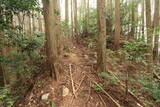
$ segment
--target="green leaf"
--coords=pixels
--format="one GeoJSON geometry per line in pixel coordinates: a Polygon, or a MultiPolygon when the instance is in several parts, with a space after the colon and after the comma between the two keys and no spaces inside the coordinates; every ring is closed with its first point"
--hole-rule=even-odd
{"type": "Polygon", "coordinates": [[[106,72],[101,72],[100,75],[101,76],[104,78],[107,78],[105,79],[112,77],[106,72]]]}
{"type": "Polygon", "coordinates": [[[99,86],[95,84],[91,86],[93,87],[92,88],[96,91],[101,91],[102,89],[102,84],[99,84],[99,86]]]}

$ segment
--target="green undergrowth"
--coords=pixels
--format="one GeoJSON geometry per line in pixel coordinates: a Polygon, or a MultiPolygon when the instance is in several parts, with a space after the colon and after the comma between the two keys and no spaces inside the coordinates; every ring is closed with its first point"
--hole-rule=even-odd
{"type": "Polygon", "coordinates": [[[6,32],[1,39],[0,44],[2,46],[6,48],[4,49],[8,49],[8,51],[5,55],[1,55],[0,58],[0,63],[4,65],[5,67],[6,73],[7,74],[3,76],[5,77],[7,83],[3,86],[0,87],[0,107],[12,107],[19,95],[20,98],[23,92],[24,94],[25,92],[31,84],[31,82],[33,79],[34,74],[37,74],[40,70],[40,69],[38,64],[45,60],[46,57],[45,57],[43,53],[41,53],[41,49],[43,49],[44,43],[44,34],[40,33],[35,33],[32,35],[27,35],[23,33],[16,31],[18,32],[6,32]],[[10,84],[10,86],[6,85],[8,84],[10,84]]]}

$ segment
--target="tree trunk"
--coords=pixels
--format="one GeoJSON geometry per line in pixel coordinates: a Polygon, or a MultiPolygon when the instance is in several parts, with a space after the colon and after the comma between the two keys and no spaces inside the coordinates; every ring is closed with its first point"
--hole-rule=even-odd
{"type": "Polygon", "coordinates": [[[114,47],[115,49],[119,49],[120,45],[120,34],[121,30],[120,23],[120,0],[117,0],[115,3],[115,8],[116,6],[115,11],[115,32],[114,43],[114,47]]]}
{"type": "Polygon", "coordinates": [[[159,35],[159,31],[160,31],[158,27],[160,27],[159,22],[160,24],[160,22],[158,21],[160,21],[159,18],[160,18],[159,11],[160,13],[159,5],[160,7],[160,3],[159,0],[155,0],[155,3],[154,16],[153,24],[155,36],[154,37],[154,45],[153,54],[153,58],[156,62],[158,59],[158,49],[159,35]]]}
{"type": "Polygon", "coordinates": [[[106,12],[105,7],[105,0],[97,0],[97,5],[98,21],[98,35],[97,50],[97,56],[98,54],[97,63],[97,70],[101,72],[105,72],[106,70],[106,66],[105,61],[106,63],[105,59],[106,61],[106,52],[105,54],[106,50],[106,25],[105,10],[106,12]]]}
{"type": "Polygon", "coordinates": [[[3,87],[5,85],[5,81],[4,76],[2,64],[0,62],[0,87],[3,87]]]}
{"type": "Polygon", "coordinates": [[[73,5],[74,19],[74,35],[77,36],[78,36],[78,32],[77,27],[78,27],[77,14],[77,0],[73,0],[73,5]]]}
{"type": "Polygon", "coordinates": [[[31,21],[31,16],[30,13],[28,17],[29,19],[29,33],[31,36],[32,32],[32,23],[31,25],[32,21],[31,23],[32,19],[31,21]]]}
{"type": "Polygon", "coordinates": [[[143,0],[142,5],[142,11],[141,15],[142,19],[142,39],[145,40],[145,36],[143,35],[145,35],[144,30],[144,26],[145,28],[144,23],[145,25],[144,21],[145,23],[144,16],[145,9],[143,8],[145,7],[144,4],[145,6],[144,0],[143,0]]]}
{"type": "Polygon", "coordinates": [[[42,13],[38,12],[38,28],[39,32],[42,32],[42,23],[41,14],[42,13]]]}
{"type": "Polygon", "coordinates": [[[133,36],[130,38],[134,38],[135,34],[135,8],[136,8],[134,4],[134,0],[132,0],[132,5],[131,18],[132,25],[131,26],[131,34],[129,35],[133,36]]]}
{"type": "Polygon", "coordinates": [[[68,0],[65,0],[65,18],[67,26],[68,26],[69,17],[68,12],[68,0]]]}
{"type": "Polygon", "coordinates": [[[58,7],[58,1],[56,0],[43,0],[44,15],[45,23],[45,29],[47,44],[47,50],[48,48],[47,52],[50,65],[51,73],[52,77],[54,77],[57,81],[58,79],[58,74],[60,70],[61,65],[60,64],[60,50],[59,52],[60,44],[60,40],[59,42],[60,36],[60,22],[59,15],[60,15],[57,5],[58,7]]]}
{"type": "Polygon", "coordinates": [[[90,7],[90,3],[89,0],[88,0],[87,5],[87,10],[86,17],[87,15],[86,24],[86,32],[88,35],[89,31],[89,15],[90,9],[89,11],[90,7]]]}
{"type": "Polygon", "coordinates": [[[31,31],[35,32],[36,28],[35,23],[35,13],[36,12],[32,11],[33,16],[32,17],[32,26],[33,30],[31,31]]]}
{"type": "Polygon", "coordinates": [[[71,0],[71,35],[73,36],[74,35],[73,32],[73,0],[71,0]]]}
{"type": "Polygon", "coordinates": [[[68,0],[65,0],[65,32],[64,32],[66,36],[68,36],[69,30],[69,19],[68,8],[69,10],[68,5],[68,0]]]}
{"type": "Polygon", "coordinates": [[[113,8],[112,4],[112,0],[110,0],[110,14],[112,14],[113,8]]]}
{"type": "Polygon", "coordinates": [[[146,8],[146,20],[147,34],[147,42],[149,45],[148,51],[150,54],[149,58],[149,62],[151,62],[152,64],[153,60],[153,38],[151,28],[152,30],[151,21],[151,7],[150,0],[145,0],[146,8]]]}

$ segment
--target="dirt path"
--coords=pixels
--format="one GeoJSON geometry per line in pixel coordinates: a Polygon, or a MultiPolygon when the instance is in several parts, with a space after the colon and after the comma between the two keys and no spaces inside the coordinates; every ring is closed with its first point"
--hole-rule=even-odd
{"type": "MultiPolygon", "coordinates": [[[[94,69],[94,65],[93,63],[96,59],[92,51],[83,45],[79,45],[75,43],[75,40],[70,39],[66,39],[65,42],[66,48],[63,53],[62,62],[63,69],[64,71],[60,73],[59,81],[58,83],[52,80],[49,76],[49,71],[45,71],[46,73],[37,78],[37,80],[33,88],[30,93],[28,93],[24,102],[23,103],[25,104],[21,104],[17,107],[53,107],[50,105],[55,103],[56,107],[117,107],[113,101],[111,100],[112,98],[121,105],[121,107],[139,107],[134,105],[136,104],[132,98],[130,98],[131,102],[132,105],[128,106],[125,106],[125,92],[124,92],[117,86],[107,85],[104,90],[105,91],[113,98],[108,97],[105,93],[101,91],[97,91],[92,87],[96,85],[93,81],[97,82],[98,84],[100,80],[101,80],[94,69]],[[48,96],[47,100],[42,100],[42,96],[46,94],[50,95],[48,96]]],[[[103,82],[102,80],[101,83],[103,82]]]]}
{"type": "MultiPolygon", "coordinates": [[[[93,73],[93,62],[94,58],[90,56],[90,51],[86,48],[73,42],[69,42],[69,45],[72,50],[70,53],[66,53],[69,55],[65,58],[64,56],[64,69],[65,73],[63,74],[66,76],[62,76],[61,80],[64,81],[64,85],[62,86],[63,88],[65,87],[69,89],[70,91],[68,95],[64,97],[62,102],[60,105],[60,107],[106,107],[106,105],[101,98],[101,96],[96,93],[92,88],[93,84],[92,83],[87,76],[94,77],[92,73],[93,73]],[[72,83],[73,81],[74,85],[73,87],[72,83]],[[73,91],[75,88],[75,92],[73,91]],[[73,79],[70,78],[72,78],[73,76],[73,79]],[[72,73],[72,77],[71,76],[72,73]]],[[[110,102],[109,104],[111,105],[110,102]]]]}

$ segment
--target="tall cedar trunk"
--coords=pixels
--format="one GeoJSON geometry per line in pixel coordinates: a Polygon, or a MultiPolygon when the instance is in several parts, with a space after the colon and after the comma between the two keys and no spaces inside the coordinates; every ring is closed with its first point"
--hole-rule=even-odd
{"type": "Polygon", "coordinates": [[[155,36],[154,37],[154,45],[153,54],[153,58],[156,62],[158,59],[158,49],[159,35],[159,31],[160,31],[158,27],[160,26],[159,24],[160,24],[159,20],[160,21],[159,19],[160,17],[159,13],[160,11],[159,5],[160,7],[160,3],[159,0],[155,0],[155,3],[154,16],[153,24],[155,36]]]}
{"type": "Polygon", "coordinates": [[[138,32],[138,28],[139,24],[138,26],[139,22],[139,20],[137,23],[138,16],[139,18],[138,13],[138,7],[139,6],[135,5],[134,18],[135,18],[134,21],[135,21],[134,24],[134,31],[135,29],[134,33],[135,32],[133,37],[136,39],[140,38],[139,37],[139,33],[138,35],[139,30],[138,32]]]}
{"type": "Polygon", "coordinates": [[[38,12],[38,31],[41,32],[42,32],[43,27],[42,29],[42,23],[41,14],[42,13],[38,12]]]}
{"type": "Polygon", "coordinates": [[[22,12],[21,12],[17,14],[18,20],[18,24],[22,29],[24,32],[24,15],[26,15],[22,12]]]}
{"type": "Polygon", "coordinates": [[[58,79],[58,74],[60,70],[60,50],[59,52],[60,44],[59,40],[60,38],[60,28],[59,11],[57,5],[58,7],[58,3],[57,0],[43,0],[44,12],[45,14],[44,15],[45,23],[46,37],[48,48],[47,46],[48,51],[47,51],[50,65],[51,71],[52,78],[53,76],[57,81],[58,79]]]}
{"type": "Polygon", "coordinates": [[[48,27],[49,23],[49,4],[46,0],[42,0],[43,5],[44,17],[45,33],[46,44],[45,42],[45,44],[46,54],[49,60],[49,58],[50,54],[49,56],[50,52],[50,44],[49,46],[50,42],[49,44],[50,40],[49,37],[50,39],[49,32],[49,25],[48,27]]]}
{"type": "Polygon", "coordinates": [[[77,23],[78,25],[77,16],[77,0],[73,0],[73,6],[74,18],[74,35],[77,36],[78,36],[77,23]]]}
{"type": "Polygon", "coordinates": [[[31,20],[32,22],[31,17],[30,13],[28,17],[29,19],[29,34],[32,34],[32,25],[31,22],[32,24],[31,20]]]}
{"type": "Polygon", "coordinates": [[[147,34],[147,42],[149,45],[148,52],[150,53],[149,60],[152,64],[153,61],[153,57],[152,59],[153,53],[153,38],[151,28],[152,30],[151,21],[151,6],[150,2],[151,4],[150,0],[145,0],[145,5],[146,3],[145,7],[146,5],[146,20],[147,34]]]}
{"type": "MultiPolygon", "coordinates": [[[[5,66],[4,64],[0,63],[0,86],[2,86],[6,85],[7,82],[5,78],[6,77],[6,73],[5,66]]],[[[4,52],[3,51],[3,47],[0,46],[0,54],[2,57],[4,52]]]]}
{"type": "Polygon", "coordinates": [[[32,26],[33,30],[31,31],[35,32],[36,28],[35,23],[35,13],[36,12],[32,11],[33,16],[32,17],[32,26]]]}
{"type": "Polygon", "coordinates": [[[89,8],[90,4],[89,0],[87,0],[87,9],[86,18],[87,16],[86,23],[86,31],[87,35],[89,31],[88,32],[89,28],[88,30],[89,24],[89,15],[90,9],[89,11],[90,6],[89,8]]]}
{"type": "Polygon", "coordinates": [[[71,35],[73,36],[74,35],[73,32],[73,0],[71,0],[71,35]]]}
{"type": "Polygon", "coordinates": [[[144,0],[143,0],[142,5],[142,11],[141,15],[142,19],[142,39],[145,40],[144,34],[145,36],[144,30],[144,26],[145,28],[144,23],[145,25],[144,21],[145,23],[144,16],[145,9],[143,8],[145,7],[144,4],[145,6],[144,0]]]}
{"type": "Polygon", "coordinates": [[[68,26],[69,17],[68,12],[68,0],[65,0],[65,15],[66,25],[68,26]]]}
{"type": "Polygon", "coordinates": [[[97,49],[97,56],[98,54],[97,63],[97,70],[101,72],[105,72],[106,70],[106,66],[105,62],[106,58],[105,55],[106,57],[105,53],[106,55],[105,51],[106,53],[106,26],[105,11],[106,11],[105,8],[105,0],[97,0],[97,5],[98,21],[98,34],[97,49]]]}
{"type": "Polygon", "coordinates": [[[135,33],[135,7],[134,2],[135,4],[134,0],[132,0],[132,5],[131,18],[132,19],[131,22],[132,22],[131,29],[131,34],[130,34],[132,39],[133,37],[134,39],[135,33]]]}
{"type": "Polygon", "coordinates": [[[113,28],[113,19],[112,14],[113,16],[112,12],[113,14],[112,10],[113,12],[113,6],[112,5],[113,1],[111,0],[110,1],[110,11],[111,19],[110,20],[111,26],[110,30],[111,28],[110,32],[111,30],[111,35],[113,35],[112,26],[113,28]]]}
{"type": "Polygon", "coordinates": [[[86,18],[87,10],[87,0],[83,0],[84,4],[83,3],[84,8],[83,6],[84,12],[84,17],[86,21],[87,16],[86,18]]]}
{"type": "MultiPolygon", "coordinates": [[[[127,38],[126,36],[127,39],[130,38],[130,24],[128,24],[127,27],[128,27],[127,32],[128,30],[127,38]]],[[[131,5],[130,4],[130,1],[128,0],[126,0],[127,6],[131,5]]],[[[128,16],[130,22],[130,10],[128,16]]]]}
{"type": "Polygon", "coordinates": [[[114,47],[115,49],[119,49],[120,45],[120,34],[121,30],[120,23],[120,0],[117,0],[115,3],[115,8],[116,6],[115,11],[115,29],[114,42],[114,47]]]}
{"type": "Polygon", "coordinates": [[[67,37],[68,33],[69,27],[68,29],[69,25],[68,27],[69,23],[69,19],[68,8],[68,0],[65,0],[65,27],[66,35],[67,37]]]}
{"type": "Polygon", "coordinates": [[[5,84],[4,73],[2,64],[0,62],[0,87],[3,87],[5,84]]]}
{"type": "MultiPolygon", "coordinates": [[[[3,73],[2,77],[3,75],[2,80],[3,78],[2,82],[4,83],[4,85],[10,84],[10,79],[8,75],[7,76],[8,68],[5,64],[1,63],[0,64],[0,71],[2,75],[3,73]]],[[[6,48],[5,48],[1,46],[0,47],[0,56],[6,56],[7,55],[6,48]]],[[[3,33],[0,32],[0,36],[3,36],[1,34],[3,33]]]]}
{"type": "Polygon", "coordinates": [[[111,8],[113,8],[112,5],[112,0],[110,0],[110,14],[111,14],[113,9],[111,8]]]}

